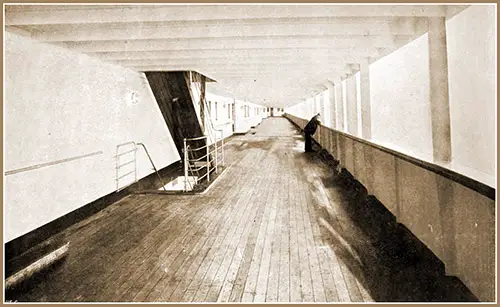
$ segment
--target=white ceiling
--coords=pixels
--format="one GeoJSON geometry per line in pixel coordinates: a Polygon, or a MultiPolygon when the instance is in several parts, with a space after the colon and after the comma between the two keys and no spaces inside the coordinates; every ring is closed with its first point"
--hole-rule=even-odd
{"type": "Polygon", "coordinates": [[[139,71],[194,70],[218,81],[209,85],[209,89],[216,93],[231,94],[236,98],[267,106],[284,107],[298,103],[324,89],[327,81],[346,76],[363,61],[373,61],[399,48],[427,31],[427,17],[451,17],[467,7],[462,5],[386,5],[282,4],[221,4],[193,5],[187,4],[93,5],[6,5],[5,22],[6,30],[29,36],[37,40],[62,46],[97,58],[139,71]]]}

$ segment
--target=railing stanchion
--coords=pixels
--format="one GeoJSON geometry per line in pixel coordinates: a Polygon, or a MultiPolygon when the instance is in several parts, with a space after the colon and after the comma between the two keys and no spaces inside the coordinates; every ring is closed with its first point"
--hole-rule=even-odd
{"type": "Polygon", "coordinates": [[[224,137],[223,137],[224,135],[222,133],[221,145],[221,149],[222,161],[222,165],[224,168],[225,164],[224,148],[224,137]]]}
{"type": "Polygon", "coordinates": [[[206,145],[207,151],[206,149],[207,161],[207,182],[210,182],[210,150],[209,141],[207,137],[206,141],[206,145]]]}
{"type": "Polygon", "coordinates": [[[217,173],[218,169],[218,149],[217,145],[218,141],[216,136],[215,139],[215,151],[214,149],[215,155],[215,173],[217,173]]]}
{"type": "Polygon", "coordinates": [[[186,139],[184,139],[184,189],[185,193],[187,190],[187,186],[188,170],[188,151],[186,141],[186,139]]]}
{"type": "Polygon", "coordinates": [[[123,143],[116,146],[115,162],[115,167],[116,171],[115,175],[116,187],[116,192],[120,191],[120,190],[124,189],[137,181],[137,154],[136,156],[137,149],[137,145],[134,141],[123,143]],[[134,173],[134,179],[133,183],[129,183],[122,187],[120,187],[120,179],[126,176],[120,176],[120,168],[124,166],[133,163],[135,169],[126,175],[134,173]],[[133,152],[133,160],[128,161],[124,163],[120,162],[122,156],[133,152]],[[119,148],[128,145],[132,145],[133,149],[126,151],[120,153],[119,148]]]}
{"type": "Polygon", "coordinates": [[[148,157],[150,162],[153,167],[153,169],[157,175],[157,176],[164,191],[167,191],[162,179],[156,167],[153,162],[151,157],[146,147],[143,143],[137,143],[137,145],[142,146],[145,152],[148,157]]]}

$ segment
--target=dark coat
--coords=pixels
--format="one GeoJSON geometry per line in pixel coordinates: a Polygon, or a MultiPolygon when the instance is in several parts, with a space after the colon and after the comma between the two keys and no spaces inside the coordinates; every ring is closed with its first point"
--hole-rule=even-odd
{"type": "Polygon", "coordinates": [[[316,131],[319,124],[320,124],[319,115],[317,115],[313,117],[304,128],[303,131],[304,129],[305,134],[313,135],[316,131]]]}

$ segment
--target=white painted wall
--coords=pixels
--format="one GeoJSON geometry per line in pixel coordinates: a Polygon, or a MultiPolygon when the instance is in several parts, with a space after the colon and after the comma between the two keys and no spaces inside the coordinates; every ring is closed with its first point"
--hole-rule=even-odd
{"type": "Polygon", "coordinates": [[[236,117],[234,120],[235,122],[235,133],[246,133],[253,127],[257,126],[261,122],[263,118],[268,117],[267,112],[264,112],[265,107],[259,105],[236,99],[235,103],[236,117]],[[245,113],[245,108],[248,107],[248,111],[249,112],[245,113]],[[261,109],[261,111],[257,112],[256,109],[261,109]]]}
{"type": "Polygon", "coordinates": [[[271,109],[274,111],[272,112],[273,116],[278,117],[283,115],[284,113],[284,109],[282,108],[275,107],[271,109]]]}
{"type": "MultiPolygon", "coordinates": [[[[36,43],[30,39],[6,32],[5,39],[5,170],[9,171],[34,165],[101,151],[102,154],[29,171],[5,176],[5,204],[4,208],[5,230],[5,243],[99,198],[115,191],[115,145],[129,141],[145,142],[156,166],[160,169],[180,159],[167,127],[144,75],[51,45],[36,43]],[[126,103],[127,90],[136,90],[140,96],[140,102],[134,105],[126,103]]],[[[138,179],[153,172],[145,154],[141,149],[138,153],[138,179]]]]}
{"type": "Polygon", "coordinates": [[[410,155],[432,161],[432,141],[429,96],[428,40],[426,34],[392,53],[382,58],[370,65],[370,83],[372,126],[372,141],[410,155]]]}
{"type": "Polygon", "coordinates": [[[206,92],[206,101],[210,103],[206,104],[210,106],[210,110],[211,120],[213,125],[217,130],[222,129],[224,138],[231,136],[233,133],[233,127],[232,108],[235,100],[231,97],[226,97],[218,95],[208,92],[206,92]]]}
{"type": "Polygon", "coordinates": [[[495,42],[497,35],[495,30],[496,26],[495,13],[495,5],[473,5],[447,21],[447,41],[448,53],[450,108],[452,144],[453,167],[458,168],[466,167],[479,172],[474,177],[482,181],[486,181],[493,185],[495,184],[495,157],[496,127],[495,123],[496,109],[496,84],[495,79],[496,57],[495,42]]]}
{"type": "MultiPolygon", "coordinates": [[[[496,36],[495,5],[473,5],[447,21],[447,30],[452,156],[452,162],[443,166],[487,184],[491,186],[495,186],[496,98],[496,57],[495,42],[496,36]]],[[[428,39],[426,34],[405,46],[370,65],[371,125],[373,142],[415,157],[432,162],[432,139],[429,97],[429,70],[428,39]]],[[[356,117],[345,108],[349,95],[343,95],[344,117],[349,123],[340,128],[353,127],[353,121],[358,120],[357,129],[361,127],[359,107],[359,74],[356,74],[357,108],[356,117]]],[[[313,104],[314,100],[309,99],[298,109],[290,108],[292,114],[308,120],[311,115],[300,110],[308,109],[306,104],[313,104]]],[[[342,83],[343,90],[349,90],[344,79],[342,83]]],[[[352,95],[352,87],[348,94],[352,95]]]]}

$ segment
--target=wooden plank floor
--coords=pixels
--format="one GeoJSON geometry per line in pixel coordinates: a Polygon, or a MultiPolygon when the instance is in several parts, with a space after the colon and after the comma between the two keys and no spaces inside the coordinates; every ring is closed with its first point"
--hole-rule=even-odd
{"type": "Polygon", "coordinates": [[[226,145],[227,169],[204,195],[131,195],[58,235],[71,242],[69,257],[45,277],[32,284],[15,298],[19,301],[130,301],[247,302],[352,302],[374,301],[373,297],[381,297],[371,288],[368,266],[377,264],[364,263],[359,254],[372,252],[365,235],[343,209],[346,201],[339,187],[326,187],[323,179],[332,175],[327,166],[312,154],[305,154],[303,139],[295,128],[284,118],[269,118],[247,135],[234,137],[226,145]]]}

